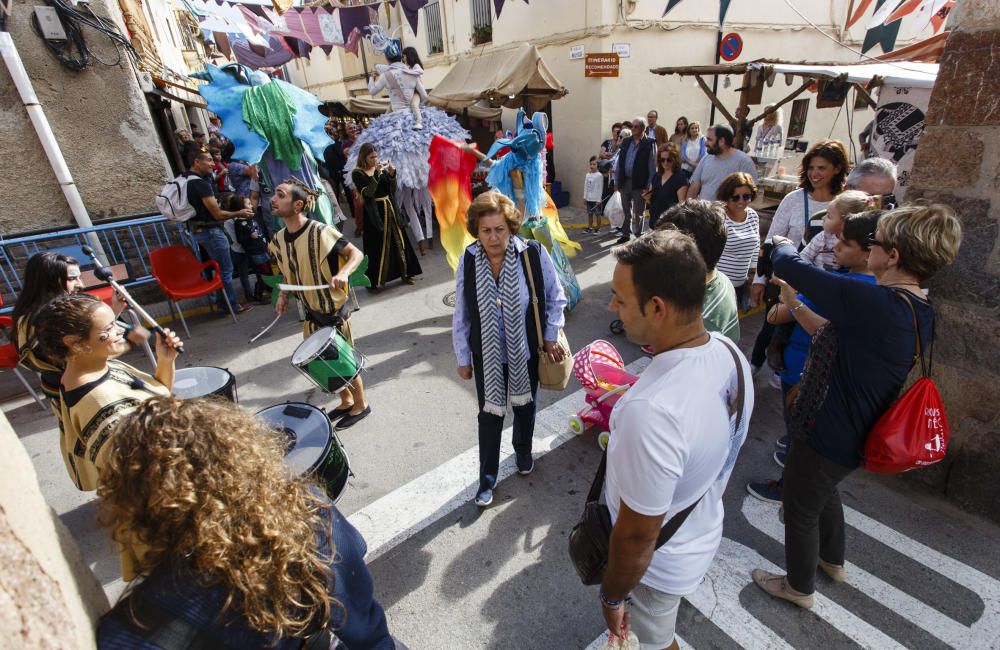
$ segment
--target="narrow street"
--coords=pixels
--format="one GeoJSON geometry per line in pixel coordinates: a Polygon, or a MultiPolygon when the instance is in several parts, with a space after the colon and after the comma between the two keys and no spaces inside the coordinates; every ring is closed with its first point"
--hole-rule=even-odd
{"type": "MultiPolygon", "coordinates": [[[[575,379],[563,394],[542,392],[535,434],[536,469],[529,477],[516,476],[507,433],[502,474],[493,505],[485,510],[473,506],[477,459],[474,386],[457,378],[451,346],[451,309],[445,301],[455,286],[442,252],[437,248],[422,259],[425,272],[414,287],[393,286],[377,296],[364,294],[352,321],[359,349],[368,356],[367,380],[373,416],[339,435],[350,456],[354,474],[338,505],[369,541],[368,561],[393,632],[413,649],[518,648],[597,648],[603,627],[596,589],[581,586],[567,558],[567,535],[578,516],[600,455],[594,432],[572,435],[566,420],[584,404],[575,379]]],[[[779,396],[760,373],[750,434],[727,490],[724,539],[713,566],[701,587],[684,601],[677,626],[682,648],[1000,648],[1000,527],[963,512],[910,481],[858,472],[841,486],[849,524],[847,582],[838,586],[820,577],[815,608],[807,612],[768,597],[750,583],[750,570],[783,566],[783,532],[775,507],[749,497],[744,483],[779,476],[771,455],[782,428],[779,396]]],[[[272,318],[270,308],[258,306],[233,325],[231,320],[204,316],[191,319],[192,338],[178,364],[224,366],[236,375],[241,406],[256,410],[286,401],[307,401],[318,406],[335,406],[290,366],[289,359],[300,338],[300,325],[288,316],[254,346],[246,342],[272,318]]],[[[94,494],[75,491],[59,457],[55,420],[24,398],[6,412],[32,457],[46,498],[67,525],[112,599],[122,590],[118,562],[106,533],[96,528],[94,494]]],[[[613,238],[570,232],[584,249],[572,262],[584,289],[583,301],[567,318],[567,334],[574,350],[599,337],[613,341],[634,371],[648,363],[636,346],[609,332],[606,305],[613,261],[608,252],[613,238]]],[[[749,350],[760,316],[745,321],[741,347],[749,350]]],[[[141,368],[146,361],[136,355],[128,360],[141,368]]]]}

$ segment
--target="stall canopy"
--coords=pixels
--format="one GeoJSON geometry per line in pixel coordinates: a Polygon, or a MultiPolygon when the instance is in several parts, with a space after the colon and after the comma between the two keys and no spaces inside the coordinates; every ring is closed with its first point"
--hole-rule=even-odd
{"type": "MultiPolygon", "coordinates": [[[[390,110],[390,101],[386,98],[356,97],[342,100],[332,100],[327,102],[326,109],[328,115],[347,117],[353,115],[380,115],[386,113],[390,110]]],[[[496,121],[500,120],[502,112],[500,108],[486,107],[474,104],[467,108],[467,115],[473,118],[496,121]]],[[[451,110],[451,112],[462,114],[463,110],[451,110]]]]}
{"type": "Polygon", "coordinates": [[[494,107],[520,108],[526,99],[537,108],[550,100],[564,97],[568,91],[549,69],[534,46],[523,42],[514,49],[484,54],[459,60],[430,93],[431,104],[450,110],[460,110],[471,106],[480,100],[486,100],[494,107]]]}
{"type": "MultiPolygon", "coordinates": [[[[774,60],[760,60],[751,62],[697,66],[664,67],[651,69],[652,73],[662,75],[694,76],[700,87],[736,132],[736,147],[742,144],[742,130],[738,129],[736,119],[721,102],[702,77],[716,75],[744,75],[740,90],[740,107],[746,109],[750,103],[750,93],[764,83],[772,84],[777,74],[801,78],[802,84],[774,105],[781,106],[791,101],[819,82],[834,82],[853,85],[874,109],[875,103],[869,93],[874,88],[882,85],[930,88],[934,85],[939,67],[937,63],[906,61],[872,61],[854,64],[838,62],[830,63],[796,63],[774,60]]],[[[762,113],[755,117],[746,116],[751,125],[764,118],[762,113]]]]}

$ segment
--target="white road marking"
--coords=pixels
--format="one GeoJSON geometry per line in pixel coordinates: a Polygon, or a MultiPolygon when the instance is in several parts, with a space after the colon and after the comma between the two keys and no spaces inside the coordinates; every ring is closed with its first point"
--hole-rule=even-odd
{"type": "MultiPolygon", "coordinates": [[[[1000,582],[971,567],[938,552],[850,508],[845,506],[845,520],[849,525],[953,581],[975,592],[984,602],[984,613],[971,627],[958,622],[914,597],[849,562],[845,563],[846,582],[871,598],[881,603],[910,622],[951,646],[960,649],[974,649],[996,647],[1000,644],[1000,582]]],[[[745,517],[752,525],[780,543],[784,543],[784,529],[777,517],[777,508],[747,495],[741,508],[745,517]]]]}
{"type": "MultiPolygon", "coordinates": [[[[457,508],[473,500],[478,485],[478,447],[473,447],[347,517],[367,540],[369,549],[366,559],[371,562],[398,544],[457,508]]],[[[576,436],[568,428],[568,418],[584,406],[584,391],[580,389],[537,412],[533,444],[533,454],[536,459],[576,436]]],[[[510,443],[510,426],[502,434],[498,484],[516,471],[513,448],[510,443]]],[[[650,359],[643,357],[628,365],[629,372],[638,373],[648,365],[650,359]]]]}

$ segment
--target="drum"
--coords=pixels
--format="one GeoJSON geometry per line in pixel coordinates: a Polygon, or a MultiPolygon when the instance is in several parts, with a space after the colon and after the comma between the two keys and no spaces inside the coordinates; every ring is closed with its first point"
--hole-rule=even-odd
{"type": "Polygon", "coordinates": [[[284,459],[296,475],[312,475],[325,490],[335,504],[344,492],[350,472],[349,459],[325,412],[307,403],[290,402],[263,409],[256,414],[274,428],[286,434],[290,443],[284,459]]]}
{"type": "Polygon", "coordinates": [[[329,393],[335,393],[350,385],[364,367],[364,357],[354,349],[336,327],[325,327],[315,332],[298,346],[292,356],[291,365],[322,390],[329,393]]]}
{"type": "Polygon", "coordinates": [[[177,397],[183,399],[189,399],[212,396],[219,396],[238,404],[238,398],[234,375],[227,370],[222,368],[205,366],[195,366],[176,370],[174,377],[173,394],[177,397]]]}

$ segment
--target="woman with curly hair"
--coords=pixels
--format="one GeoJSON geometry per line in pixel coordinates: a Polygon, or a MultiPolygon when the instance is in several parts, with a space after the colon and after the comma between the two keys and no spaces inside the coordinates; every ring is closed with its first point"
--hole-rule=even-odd
{"type": "Polygon", "coordinates": [[[230,403],[206,399],[189,400],[161,397],[149,400],[124,419],[110,446],[107,462],[101,474],[99,520],[124,547],[135,549],[135,574],[144,576],[102,621],[97,634],[100,648],[275,648],[279,650],[330,647],[331,633],[349,648],[393,649],[398,646],[388,632],[384,611],[373,595],[373,581],[362,560],[367,548],[361,536],[318,489],[302,478],[291,478],[283,457],[288,438],[230,403]],[[168,636],[185,638],[182,645],[162,645],[168,636]]]}

